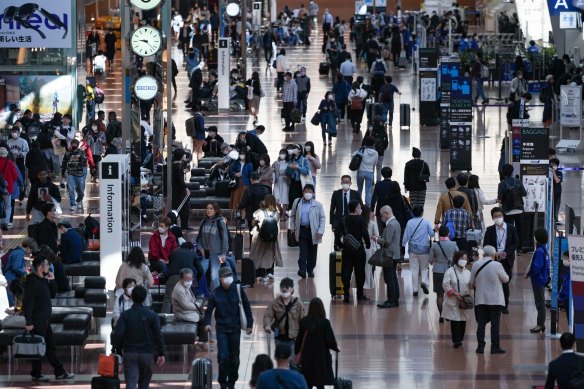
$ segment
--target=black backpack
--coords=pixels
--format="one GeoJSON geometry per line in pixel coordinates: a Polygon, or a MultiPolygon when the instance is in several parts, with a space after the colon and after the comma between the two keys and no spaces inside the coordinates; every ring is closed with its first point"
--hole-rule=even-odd
{"type": "Polygon", "coordinates": [[[267,242],[276,242],[278,237],[278,229],[279,221],[275,218],[275,213],[266,211],[264,209],[264,219],[260,228],[259,229],[259,237],[262,241],[267,242]]]}
{"type": "Polygon", "coordinates": [[[521,193],[521,185],[514,179],[514,183],[511,187],[507,183],[503,183],[505,187],[504,197],[502,203],[503,210],[505,213],[512,210],[519,209],[523,210],[524,203],[522,194],[521,193]]]}
{"type": "Polygon", "coordinates": [[[386,69],[383,62],[381,61],[376,61],[374,65],[374,73],[380,72],[381,73],[385,73],[386,69]]]}

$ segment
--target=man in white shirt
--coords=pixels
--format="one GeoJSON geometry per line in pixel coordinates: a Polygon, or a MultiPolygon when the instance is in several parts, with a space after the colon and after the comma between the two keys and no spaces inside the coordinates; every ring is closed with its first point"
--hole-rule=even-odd
{"type": "Polygon", "coordinates": [[[494,260],[497,254],[496,248],[487,244],[483,249],[484,257],[473,264],[471,272],[470,284],[475,288],[475,313],[477,321],[477,337],[478,345],[476,351],[477,354],[483,354],[485,346],[485,328],[487,323],[491,322],[491,354],[502,354],[506,352],[500,347],[499,336],[499,329],[501,314],[503,308],[505,304],[503,289],[503,284],[509,281],[509,278],[500,262],[494,260]]]}
{"type": "Polygon", "coordinates": [[[356,66],[351,60],[351,56],[348,54],[346,57],[344,62],[342,62],[339,69],[345,80],[351,85],[352,85],[353,79],[353,74],[356,73],[356,66]]]}
{"type": "Polygon", "coordinates": [[[328,8],[324,11],[322,22],[322,26],[324,37],[324,39],[326,42],[334,21],[334,19],[328,8]]]}
{"type": "Polygon", "coordinates": [[[105,80],[106,78],[106,65],[107,59],[103,52],[99,50],[98,54],[93,60],[94,70],[93,68],[94,74],[102,73],[102,79],[105,80]]]}

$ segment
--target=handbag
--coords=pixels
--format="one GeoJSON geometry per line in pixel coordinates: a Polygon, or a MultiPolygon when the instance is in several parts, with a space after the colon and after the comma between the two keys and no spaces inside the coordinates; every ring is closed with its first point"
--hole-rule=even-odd
{"type": "MultiPolygon", "coordinates": [[[[422,182],[429,182],[430,175],[428,174],[423,174],[424,168],[427,165],[425,161],[422,161],[423,163],[422,167],[418,176],[418,180],[422,182]]],[[[429,171],[429,168],[428,169],[429,171]]]]}
{"type": "Polygon", "coordinates": [[[118,377],[119,367],[120,363],[119,362],[119,356],[113,353],[109,355],[99,354],[98,359],[98,375],[104,377],[118,377]]]}
{"type": "Polygon", "coordinates": [[[352,157],[349,165],[349,169],[352,171],[357,171],[360,167],[362,161],[364,148],[360,148],[358,152],[353,156],[352,157]]]}
{"type": "Polygon", "coordinates": [[[247,328],[247,317],[244,310],[242,302],[241,293],[241,288],[240,284],[237,284],[237,289],[239,300],[239,308],[240,324],[241,330],[245,331],[247,328]]]}
{"type": "Polygon", "coordinates": [[[316,111],[312,118],[311,119],[311,124],[315,126],[319,126],[321,122],[322,118],[321,113],[320,111],[316,111]]]}
{"type": "Polygon", "coordinates": [[[342,220],[344,230],[344,234],[342,237],[343,246],[345,246],[351,250],[355,251],[361,248],[361,242],[355,238],[352,234],[348,233],[345,222],[345,218],[343,218],[343,222],[342,220]]]}
{"type": "Polygon", "coordinates": [[[288,229],[287,232],[287,246],[290,247],[297,247],[299,246],[299,242],[296,239],[294,230],[288,229]]]}
{"type": "Polygon", "coordinates": [[[46,345],[44,337],[39,335],[35,335],[27,331],[22,334],[14,337],[12,346],[13,346],[14,353],[13,357],[16,359],[41,359],[45,355],[46,351],[46,345]]]}
{"type": "Polygon", "coordinates": [[[382,267],[383,265],[383,248],[382,250],[381,248],[376,251],[373,254],[369,259],[368,262],[369,265],[374,266],[382,267]]]}
{"type": "MultiPolygon", "coordinates": [[[[473,297],[469,294],[464,294],[466,295],[461,295],[462,300],[459,301],[458,305],[460,309],[473,309],[474,307],[474,302],[473,297]]],[[[456,272],[456,268],[453,268],[457,281],[458,293],[460,293],[460,287],[459,278],[456,272]]]]}

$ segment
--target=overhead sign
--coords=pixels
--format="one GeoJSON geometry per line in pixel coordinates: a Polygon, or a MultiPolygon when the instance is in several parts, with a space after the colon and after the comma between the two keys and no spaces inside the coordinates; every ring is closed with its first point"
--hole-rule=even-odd
{"type": "Polygon", "coordinates": [[[577,85],[575,86],[562,85],[560,88],[560,123],[562,126],[575,127],[580,127],[582,120],[582,86],[577,85]]]}
{"type": "Polygon", "coordinates": [[[230,59],[229,44],[230,38],[219,38],[218,57],[218,91],[219,89],[218,98],[218,109],[229,109],[229,93],[230,71],[230,59]]]}
{"type": "Polygon", "coordinates": [[[578,28],[578,22],[577,24],[578,16],[578,12],[560,12],[559,21],[559,28],[562,29],[574,29],[578,28]]]}
{"type": "Polygon", "coordinates": [[[72,1],[38,1],[41,5],[25,0],[0,0],[0,44],[1,48],[72,48],[71,31],[72,1]]]}

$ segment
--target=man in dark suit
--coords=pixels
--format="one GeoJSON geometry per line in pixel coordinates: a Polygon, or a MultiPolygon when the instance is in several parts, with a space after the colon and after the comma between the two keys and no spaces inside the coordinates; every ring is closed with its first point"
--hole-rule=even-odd
{"type": "Polygon", "coordinates": [[[392,169],[389,167],[382,167],[381,172],[383,180],[376,183],[373,191],[371,203],[371,208],[375,210],[376,219],[378,224],[379,231],[381,234],[385,227],[385,223],[381,221],[380,212],[381,208],[386,205],[389,205],[393,211],[393,214],[399,223],[402,231],[404,230],[408,220],[404,201],[401,193],[401,189],[398,182],[391,180],[392,174],[392,169]]]}
{"type": "Polygon", "coordinates": [[[335,250],[338,250],[336,243],[340,241],[340,237],[342,233],[343,228],[341,224],[342,217],[349,214],[348,205],[350,201],[355,200],[359,201],[360,205],[363,205],[361,198],[358,191],[350,189],[352,178],[348,175],[343,175],[341,178],[341,188],[333,192],[331,199],[329,218],[335,237],[335,250]]]}
{"type": "Polygon", "coordinates": [[[549,363],[547,378],[545,385],[545,389],[553,389],[556,381],[559,389],[563,389],[580,387],[582,386],[575,386],[570,381],[574,379],[577,375],[581,377],[584,372],[584,357],[576,354],[573,349],[576,340],[574,334],[565,331],[560,338],[560,343],[563,351],[561,355],[549,363]]]}
{"type": "Polygon", "coordinates": [[[381,236],[372,238],[382,247],[384,259],[391,259],[390,266],[386,266],[382,267],[383,271],[383,277],[387,287],[387,300],[382,304],[377,304],[378,308],[394,308],[399,307],[399,283],[396,270],[399,261],[401,257],[401,227],[394,215],[391,207],[386,205],[382,207],[380,211],[381,214],[380,219],[386,225],[381,236]]]}
{"type": "Polygon", "coordinates": [[[505,300],[505,307],[501,313],[508,314],[509,294],[509,283],[512,277],[512,272],[515,260],[515,252],[518,248],[518,237],[517,230],[514,225],[504,221],[504,214],[501,208],[496,207],[491,210],[492,218],[495,224],[487,228],[485,234],[483,244],[485,246],[489,245],[495,247],[497,251],[496,259],[501,262],[505,271],[509,277],[509,282],[503,284],[503,288],[505,300]]]}

